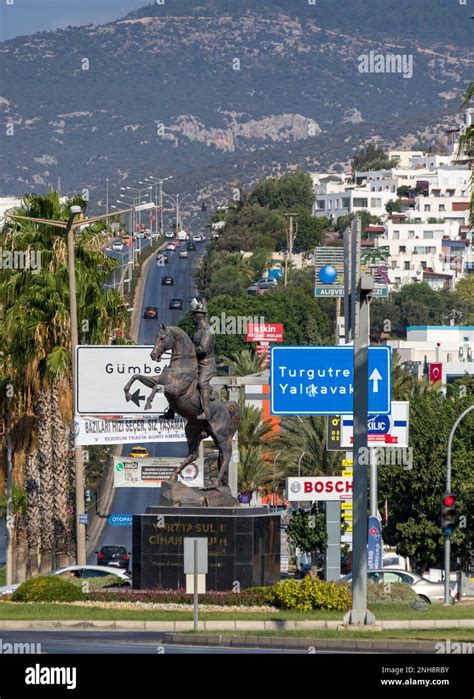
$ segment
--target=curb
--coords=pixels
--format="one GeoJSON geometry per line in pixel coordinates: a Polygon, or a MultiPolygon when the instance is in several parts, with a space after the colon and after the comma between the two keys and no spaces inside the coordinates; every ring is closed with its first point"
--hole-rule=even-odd
{"type": "MultiPolygon", "coordinates": [[[[28,628],[61,629],[68,629],[75,628],[96,630],[101,628],[139,630],[143,631],[186,632],[195,630],[193,621],[125,620],[0,620],[0,630],[15,630],[28,628]]],[[[285,631],[308,630],[335,630],[342,631],[348,628],[338,621],[240,621],[225,620],[221,621],[199,621],[199,629],[212,632],[219,631],[285,631]]],[[[414,630],[474,628],[474,620],[456,620],[385,621],[377,623],[372,628],[363,630],[379,631],[396,630],[414,630]]],[[[367,640],[376,644],[392,643],[406,643],[402,641],[392,641],[364,639],[329,639],[323,643],[335,642],[340,645],[346,643],[352,644],[367,640]]],[[[309,639],[310,646],[322,639],[309,639]]],[[[356,632],[361,629],[351,626],[352,631],[356,632]]],[[[195,636],[194,638],[202,639],[204,636],[195,636]]],[[[288,639],[292,641],[301,639],[288,639]]],[[[303,639],[306,644],[308,639],[303,639]]]]}
{"type": "Polygon", "coordinates": [[[142,265],[139,279],[134,294],[132,315],[130,325],[130,337],[137,342],[137,338],[143,298],[147,278],[150,267],[155,258],[155,253],[164,249],[166,241],[163,241],[160,247],[157,248],[145,261],[142,265]]]}
{"type": "Polygon", "coordinates": [[[242,637],[224,636],[220,635],[214,636],[183,634],[172,634],[164,633],[163,644],[249,648],[266,648],[288,650],[300,650],[312,655],[318,651],[348,651],[365,653],[370,652],[401,653],[435,653],[435,641],[399,641],[364,639],[351,640],[347,639],[326,639],[299,638],[240,636],[242,637]]]}

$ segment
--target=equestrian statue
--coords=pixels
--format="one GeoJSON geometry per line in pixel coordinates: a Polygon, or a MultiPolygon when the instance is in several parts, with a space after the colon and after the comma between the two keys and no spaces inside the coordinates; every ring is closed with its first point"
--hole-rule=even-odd
{"type": "Polygon", "coordinates": [[[234,401],[224,402],[212,394],[210,383],[216,372],[215,345],[215,338],[207,320],[207,305],[205,299],[198,300],[194,299],[192,305],[193,311],[192,316],[196,329],[193,340],[179,327],[161,327],[150,356],[153,361],[159,361],[164,353],[171,350],[171,361],[161,374],[156,376],[133,375],[124,388],[126,400],[131,400],[131,387],[136,380],[152,389],[145,404],[145,410],[150,410],[157,391],[163,390],[169,404],[169,409],[164,417],[171,420],[176,412],[187,421],[185,429],[188,447],[188,454],[172,478],[176,480],[185,467],[197,459],[200,441],[208,436],[212,438],[218,450],[218,475],[210,487],[215,488],[228,484],[228,470],[232,452],[232,438],[238,428],[240,416],[239,405],[234,401]]]}

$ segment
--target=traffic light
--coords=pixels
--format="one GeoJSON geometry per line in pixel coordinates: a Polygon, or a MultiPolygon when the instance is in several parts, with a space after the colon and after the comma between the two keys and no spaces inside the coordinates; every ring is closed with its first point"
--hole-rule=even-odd
{"type": "Polygon", "coordinates": [[[457,496],[451,493],[445,493],[442,498],[441,511],[441,525],[442,531],[445,536],[450,536],[453,532],[456,525],[456,504],[457,496]]]}

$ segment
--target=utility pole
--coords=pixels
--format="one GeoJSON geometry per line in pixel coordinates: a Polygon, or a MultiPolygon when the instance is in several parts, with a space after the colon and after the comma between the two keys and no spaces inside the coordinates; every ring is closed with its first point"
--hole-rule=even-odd
{"type": "Polygon", "coordinates": [[[13,478],[12,451],[12,442],[11,425],[9,419],[8,423],[7,446],[7,491],[6,514],[6,533],[7,537],[6,548],[6,584],[10,586],[13,582],[13,539],[13,478]]]}
{"type": "MultiPolygon", "coordinates": [[[[76,347],[79,343],[78,336],[77,304],[75,268],[74,231],[73,224],[75,215],[82,212],[81,207],[73,205],[70,209],[70,215],[67,226],[68,271],[69,281],[70,314],[71,336],[72,372],[73,391],[76,391],[76,374],[75,357],[76,347]]],[[[80,515],[85,514],[84,488],[84,467],[82,447],[76,445],[74,449],[75,471],[75,506],[76,528],[76,565],[86,565],[86,534],[85,525],[80,522],[80,515]]]]}
{"type": "MultiPolygon", "coordinates": [[[[450,493],[451,489],[451,479],[452,471],[451,464],[452,444],[455,432],[462,419],[470,412],[474,409],[474,405],[471,405],[461,414],[455,422],[451,430],[448,441],[447,463],[446,480],[446,493],[450,493]]],[[[450,589],[449,585],[450,579],[450,567],[451,545],[450,535],[445,535],[445,549],[444,553],[445,573],[445,578],[444,582],[445,586],[445,596],[444,605],[450,605],[450,589]]]]}
{"type": "Polygon", "coordinates": [[[285,257],[285,265],[284,284],[285,288],[287,287],[288,273],[288,263],[292,262],[294,240],[297,234],[297,224],[294,235],[293,232],[293,219],[297,219],[298,215],[297,213],[285,213],[284,216],[289,220],[289,224],[287,230],[287,253],[285,257]]]}
{"type": "Polygon", "coordinates": [[[367,610],[367,542],[368,538],[367,497],[368,478],[367,469],[368,385],[369,308],[369,304],[374,286],[373,276],[360,273],[361,220],[358,216],[352,223],[351,234],[351,277],[351,332],[354,343],[354,389],[353,414],[354,418],[353,479],[353,567],[352,590],[352,610],[345,615],[344,623],[355,624],[373,624],[376,618],[367,610]]]}

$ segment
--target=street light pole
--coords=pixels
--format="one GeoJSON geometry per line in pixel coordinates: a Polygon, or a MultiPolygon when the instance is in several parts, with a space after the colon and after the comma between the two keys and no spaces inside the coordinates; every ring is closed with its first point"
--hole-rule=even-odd
{"type": "MultiPolygon", "coordinates": [[[[447,465],[446,478],[446,493],[450,493],[451,489],[451,477],[452,471],[451,464],[452,444],[455,431],[462,420],[470,411],[474,410],[474,405],[471,405],[458,417],[451,430],[448,441],[447,465]]],[[[449,587],[451,546],[450,535],[445,536],[445,550],[444,554],[445,570],[445,594],[444,605],[450,605],[450,591],[449,587]]]]}
{"type": "MultiPolygon", "coordinates": [[[[77,302],[75,268],[74,233],[73,225],[75,215],[82,212],[81,206],[71,206],[67,229],[68,268],[69,284],[70,316],[71,336],[72,370],[73,392],[76,386],[76,370],[75,359],[76,347],[79,343],[78,336],[77,302]]],[[[82,447],[77,445],[74,449],[75,471],[75,506],[76,528],[76,565],[86,565],[86,533],[85,524],[80,522],[80,516],[85,514],[84,483],[84,467],[82,447]]]]}
{"type": "Polygon", "coordinates": [[[294,239],[296,236],[297,230],[293,236],[293,219],[297,219],[298,215],[297,213],[287,213],[283,215],[289,220],[289,229],[287,233],[287,242],[288,248],[287,253],[285,256],[285,265],[284,284],[285,288],[287,287],[288,273],[288,263],[292,263],[293,249],[294,239]]]}

